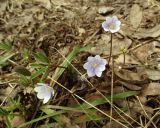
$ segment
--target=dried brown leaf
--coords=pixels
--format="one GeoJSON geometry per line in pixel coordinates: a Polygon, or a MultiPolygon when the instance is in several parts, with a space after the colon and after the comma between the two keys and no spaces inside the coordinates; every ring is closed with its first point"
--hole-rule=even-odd
{"type": "Polygon", "coordinates": [[[142,18],[142,11],[139,5],[138,4],[134,4],[131,9],[130,14],[130,21],[131,23],[134,28],[138,28],[139,24],[140,25],[142,18]]]}
{"type": "Polygon", "coordinates": [[[133,51],[134,55],[142,62],[146,62],[148,57],[152,54],[155,53],[160,52],[160,49],[156,47],[159,47],[159,43],[155,41],[154,41],[148,44],[146,44],[140,47],[133,51]]]}
{"type": "Polygon", "coordinates": [[[147,69],[145,70],[149,79],[154,80],[160,80],[160,71],[152,69],[147,69]]]}
{"type": "Polygon", "coordinates": [[[136,90],[134,91],[141,90],[142,87],[136,85],[128,82],[120,81],[121,80],[117,81],[127,88],[131,90],[136,90]]]}
{"type": "Polygon", "coordinates": [[[147,87],[147,88],[144,89],[143,92],[142,92],[144,96],[149,96],[150,95],[155,96],[156,95],[160,95],[160,83],[158,83],[152,82],[154,83],[150,83],[147,87]]]}
{"type": "Polygon", "coordinates": [[[128,81],[142,81],[142,79],[141,75],[137,72],[129,71],[131,70],[121,69],[119,70],[115,69],[115,74],[122,79],[128,81]]]}
{"type": "Polygon", "coordinates": [[[153,37],[154,38],[159,36],[160,34],[160,25],[156,25],[156,26],[150,29],[148,29],[142,28],[134,34],[133,33],[133,37],[137,38],[138,39],[146,38],[153,37]]]}

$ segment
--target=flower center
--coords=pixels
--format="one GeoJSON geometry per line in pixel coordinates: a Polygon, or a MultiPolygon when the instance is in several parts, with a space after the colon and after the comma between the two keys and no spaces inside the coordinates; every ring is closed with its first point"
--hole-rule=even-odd
{"type": "Polygon", "coordinates": [[[112,23],[110,24],[109,25],[109,29],[115,29],[115,25],[112,23]]]}
{"type": "Polygon", "coordinates": [[[92,67],[95,68],[99,66],[99,64],[92,64],[92,67]]]}

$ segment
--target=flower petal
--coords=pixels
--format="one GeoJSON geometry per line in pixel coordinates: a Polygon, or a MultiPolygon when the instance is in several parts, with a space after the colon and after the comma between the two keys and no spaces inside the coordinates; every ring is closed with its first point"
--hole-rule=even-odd
{"type": "Polygon", "coordinates": [[[102,71],[99,71],[95,72],[96,76],[101,77],[102,73],[102,71]]]}
{"type": "Polygon", "coordinates": [[[98,55],[96,55],[95,58],[99,60],[101,60],[101,57],[98,55]]]}
{"type": "Polygon", "coordinates": [[[43,102],[43,104],[47,103],[51,97],[51,93],[46,93],[48,94],[45,94],[43,102]]]}
{"type": "Polygon", "coordinates": [[[105,65],[100,65],[95,69],[95,73],[96,72],[102,71],[101,72],[105,70],[106,66],[105,68],[105,65]]]}
{"type": "Polygon", "coordinates": [[[44,99],[45,94],[40,92],[41,93],[37,93],[37,98],[40,99],[44,99]]]}
{"type": "Polygon", "coordinates": [[[91,77],[95,76],[95,72],[92,70],[87,70],[87,73],[89,77],[91,77]]]}
{"type": "Polygon", "coordinates": [[[38,92],[42,92],[44,90],[44,86],[38,86],[34,88],[34,91],[38,92]]]}
{"type": "Polygon", "coordinates": [[[114,21],[118,21],[118,20],[117,16],[112,16],[112,20],[114,21]]]}
{"type": "Polygon", "coordinates": [[[94,57],[90,56],[91,57],[88,57],[87,61],[89,61],[89,62],[94,60],[94,57]]]}
{"type": "Polygon", "coordinates": [[[83,66],[84,69],[87,69],[91,67],[90,63],[88,62],[86,62],[83,66]]]}
{"type": "Polygon", "coordinates": [[[112,21],[112,17],[106,17],[106,19],[107,23],[111,23],[112,21]]]}
{"type": "Polygon", "coordinates": [[[102,24],[102,26],[105,31],[109,31],[109,27],[106,21],[105,20],[102,24]]]}
{"type": "Polygon", "coordinates": [[[106,17],[106,22],[105,20],[102,24],[103,29],[106,31],[110,31],[112,33],[118,32],[120,29],[121,22],[118,20],[117,16],[114,16],[110,17],[106,17]]]}
{"type": "Polygon", "coordinates": [[[116,22],[116,26],[119,27],[120,27],[121,23],[119,20],[117,21],[116,22]]]}
{"type": "Polygon", "coordinates": [[[108,63],[106,59],[101,59],[101,64],[104,65],[108,64],[108,63]]]}
{"type": "Polygon", "coordinates": [[[120,27],[115,28],[117,29],[110,29],[110,32],[113,33],[118,32],[120,29],[120,27]]]}

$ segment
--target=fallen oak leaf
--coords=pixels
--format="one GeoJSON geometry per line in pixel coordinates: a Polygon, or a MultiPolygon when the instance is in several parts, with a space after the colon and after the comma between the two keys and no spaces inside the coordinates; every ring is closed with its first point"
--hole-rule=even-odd
{"type": "Polygon", "coordinates": [[[139,5],[138,4],[134,4],[131,8],[130,15],[130,21],[132,25],[135,29],[138,28],[139,24],[140,25],[142,18],[142,11],[139,5]]]}

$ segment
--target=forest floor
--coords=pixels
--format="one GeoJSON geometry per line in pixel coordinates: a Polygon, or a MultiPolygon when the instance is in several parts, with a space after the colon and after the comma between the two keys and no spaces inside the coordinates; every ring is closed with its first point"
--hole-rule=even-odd
{"type": "Polygon", "coordinates": [[[160,0],[0,0],[0,128],[160,128],[160,0]],[[83,66],[86,62],[88,57],[98,55],[108,61],[106,68],[101,77],[88,77],[83,66]],[[54,94],[48,103],[44,104],[37,98],[37,94],[34,90],[38,83],[48,83],[54,90],[54,94]],[[120,30],[111,36],[111,33],[103,30],[102,25],[107,16],[117,16],[121,23],[120,30]],[[112,41],[112,49],[111,46],[111,39],[112,41]]]}

